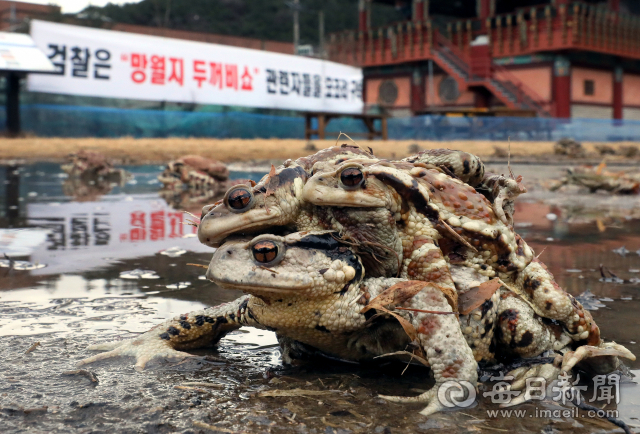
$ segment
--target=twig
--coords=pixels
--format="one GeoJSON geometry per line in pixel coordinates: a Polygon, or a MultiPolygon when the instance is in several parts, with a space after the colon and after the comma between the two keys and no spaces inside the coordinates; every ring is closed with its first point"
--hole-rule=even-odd
{"type": "Polygon", "coordinates": [[[260,269],[261,269],[277,274],[279,274],[280,273],[276,271],[265,266],[260,265],[256,267],[260,269]]]}
{"type": "Polygon", "coordinates": [[[414,357],[414,355],[415,354],[411,353],[411,357],[407,364],[403,370],[401,374],[401,377],[405,373],[412,361],[414,357]]]}
{"type": "Polygon", "coordinates": [[[31,347],[25,351],[24,355],[26,355],[30,353],[35,350],[39,345],[40,347],[40,342],[38,341],[31,345],[31,347]]]}
{"type": "Polygon", "coordinates": [[[203,268],[208,269],[208,266],[200,264],[190,263],[185,264],[188,266],[194,266],[203,268]]]}
{"type": "Polygon", "coordinates": [[[458,315],[458,313],[456,312],[450,312],[438,311],[426,310],[409,308],[397,307],[395,307],[395,309],[415,312],[445,315],[458,315]]]}

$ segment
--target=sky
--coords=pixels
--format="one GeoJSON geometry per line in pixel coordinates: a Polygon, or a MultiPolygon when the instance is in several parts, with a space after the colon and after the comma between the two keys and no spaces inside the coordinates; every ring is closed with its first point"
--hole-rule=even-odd
{"type": "Polygon", "coordinates": [[[70,0],[21,0],[25,2],[41,4],[55,4],[61,6],[63,13],[75,13],[80,11],[90,5],[99,6],[103,6],[109,3],[119,4],[130,3],[136,3],[141,0],[70,0]]]}

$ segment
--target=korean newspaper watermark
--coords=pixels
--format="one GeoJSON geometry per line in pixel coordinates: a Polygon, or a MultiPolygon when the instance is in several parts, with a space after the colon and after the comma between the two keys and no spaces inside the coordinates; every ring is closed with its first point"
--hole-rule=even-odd
{"type": "MultiPolygon", "coordinates": [[[[598,407],[620,402],[620,375],[615,373],[603,375],[597,375],[592,378],[593,383],[592,394],[587,394],[588,386],[580,383],[579,373],[574,381],[568,373],[561,373],[557,379],[548,384],[547,380],[543,377],[530,377],[525,380],[525,386],[523,390],[512,390],[512,383],[515,377],[502,375],[489,378],[494,382],[491,389],[482,393],[483,398],[489,398],[492,403],[506,407],[516,398],[522,396],[527,401],[541,401],[545,399],[549,399],[564,406],[570,403],[578,406],[582,403],[598,407]]],[[[477,396],[476,390],[472,383],[465,381],[450,380],[440,385],[437,396],[441,404],[448,408],[469,408],[475,403],[477,396]]],[[[530,412],[503,410],[488,410],[489,416],[544,417],[585,417],[584,413],[578,416],[578,407],[568,409],[536,409],[530,412]]],[[[617,417],[617,411],[594,409],[586,412],[586,417],[617,417]]]]}

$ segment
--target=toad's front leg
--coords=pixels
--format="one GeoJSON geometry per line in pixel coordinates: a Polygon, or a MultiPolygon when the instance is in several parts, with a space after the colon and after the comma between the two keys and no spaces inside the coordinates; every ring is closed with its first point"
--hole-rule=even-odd
{"type": "Polygon", "coordinates": [[[463,390],[465,395],[463,399],[470,397],[475,391],[477,384],[477,365],[474,356],[461,331],[459,322],[450,305],[440,290],[430,287],[425,281],[425,288],[405,304],[406,309],[402,312],[410,313],[411,322],[417,333],[417,339],[425,354],[434,375],[436,383],[432,389],[416,397],[403,397],[381,396],[386,399],[394,402],[411,403],[429,403],[420,413],[424,415],[429,415],[446,408],[437,396],[440,388],[443,384],[453,381],[457,383],[456,388],[463,390]],[[422,312],[426,310],[441,312],[437,314],[422,312]]]}
{"type": "Polygon", "coordinates": [[[135,370],[142,370],[150,360],[162,359],[179,360],[192,355],[180,350],[186,350],[215,345],[224,335],[245,325],[260,327],[258,323],[254,320],[248,307],[249,296],[247,295],[228,303],[178,316],[155,327],[138,337],[130,340],[108,342],[90,346],[88,350],[100,350],[107,351],[82,360],[78,365],[82,365],[118,356],[131,356],[136,358],[135,370]]]}

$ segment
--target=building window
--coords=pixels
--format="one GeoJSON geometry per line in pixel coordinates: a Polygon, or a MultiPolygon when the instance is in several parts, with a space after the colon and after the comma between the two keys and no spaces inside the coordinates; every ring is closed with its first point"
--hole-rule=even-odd
{"type": "Polygon", "coordinates": [[[595,94],[595,85],[594,80],[584,80],[584,93],[585,95],[589,95],[591,96],[595,94]]]}

